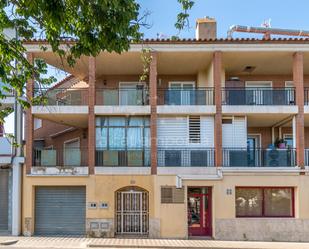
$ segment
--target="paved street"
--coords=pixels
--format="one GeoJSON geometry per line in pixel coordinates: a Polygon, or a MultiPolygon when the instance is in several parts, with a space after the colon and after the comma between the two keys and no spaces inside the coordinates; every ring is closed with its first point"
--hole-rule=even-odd
{"type": "Polygon", "coordinates": [[[309,249],[309,243],[293,243],[271,242],[248,242],[226,241],[204,240],[175,240],[153,239],[103,239],[81,238],[57,237],[0,237],[0,249],[5,248],[16,249],[21,248],[25,249],[40,248],[44,249],[55,248],[66,248],[70,249],[91,248],[153,248],[181,248],[185,249],[194,248],[229,249],[233,248],[242,249],[309,249]]]}

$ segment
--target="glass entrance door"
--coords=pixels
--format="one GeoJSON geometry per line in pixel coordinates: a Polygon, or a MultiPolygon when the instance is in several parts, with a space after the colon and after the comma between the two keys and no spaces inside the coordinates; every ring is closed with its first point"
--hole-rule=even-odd
{"type": "Polygon", "coordinates": [[[212,236],[211,209],[211,188],[207,187],[201,188],[188,188],[188,198],[187,202],[188,208],[188,230],[189,236],[212,236]]]}
{"type": "Polygon", "coordinates": [[[247,156],[248,166],[255,167],[259,166],[261,161],[261,157],[260,142],[260,136],[258,135],[248,135],[247,140],[247,156]]]}
{"type": "Polygon", "coordinates": [[[249,105],[259,105],[272,104],[273,100],[272,91],[272,83],[270,82],[246,82],[246,104],[249,105]]]}

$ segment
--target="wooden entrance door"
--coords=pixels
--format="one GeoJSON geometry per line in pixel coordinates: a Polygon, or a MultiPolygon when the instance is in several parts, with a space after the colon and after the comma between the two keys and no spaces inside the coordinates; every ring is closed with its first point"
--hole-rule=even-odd
{"type": "Polygon", "coordinates": [[[201,188],[188,188],[188,230],[189,236],[211,236],[212,234],[211,208],[211,188],[207,187],[201,188]]]}

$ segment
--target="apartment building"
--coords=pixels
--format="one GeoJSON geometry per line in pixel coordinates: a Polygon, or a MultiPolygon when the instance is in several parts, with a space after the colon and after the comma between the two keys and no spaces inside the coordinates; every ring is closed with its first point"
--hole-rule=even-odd
{"type": "Polygon", "coordinates": [[[306,241],[309,230],[309,171],[309,122],[308,94],[309,80],[309,43],[307,39],[287,39],[267,37],[263,39],[216,39],[216,21],[206,18],[197,20],[197,39],[177,40],[146,40],[141,44],[132,44],[130,50],[121,54],[102,52],[96,57],[82,57],[72,69],[66,65],[49,49],[43,52],[39,48],[44,40],[26,41],[29,62],[37,57],[45,59],[48,63],[72,74],[50,89],[36,89],[33,80],[27,83],[28,97],[38,94],[45,94],[47,104],[32,106],[26,113],[26,162],[24,174],[23,201],[23,235],[52,235],[57,234],[84,235],[96,237],[135,236],[154,238],[186,238],[197,236],[228,240],[261,240],[306,241]],[[138,81],[142,71],[141,51],[144,46],[151,49],[151,61],[148,79],[143,82],[138,81]]]}

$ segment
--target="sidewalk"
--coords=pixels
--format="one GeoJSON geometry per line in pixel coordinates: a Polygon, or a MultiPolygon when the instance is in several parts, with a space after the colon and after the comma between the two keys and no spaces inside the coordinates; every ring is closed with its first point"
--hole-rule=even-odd
{"type": "Polygon", "coordinates": [[[81,238],[59,237],[0,237],[0,247],[10,248],[8,247],[17,248],[166,248],[173,249],[171,248],[192,249],[198,248],[225,249],[230,249],[232,248],[243,249],[309,249],[309,243],[271,242],[250,242],[228,241],[202,240],[178,240],[156,239],[103,239],[81,238]]]}

